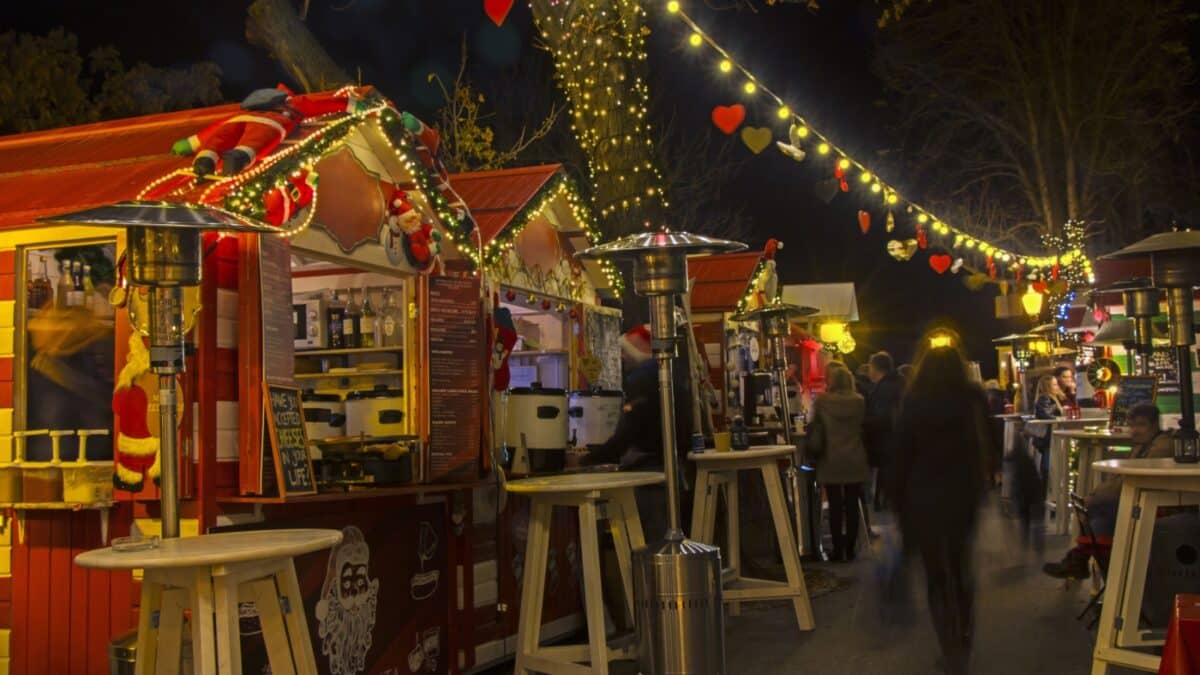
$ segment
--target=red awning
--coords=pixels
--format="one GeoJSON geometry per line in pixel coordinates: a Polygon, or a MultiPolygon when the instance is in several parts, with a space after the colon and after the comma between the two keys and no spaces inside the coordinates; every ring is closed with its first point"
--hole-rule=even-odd
{"type": "Polygon", "coordinates": [[[691,298],[692,312],[699,313],[732,312],[745,294],[749,286],[756,267],[763,254],[760,251],[748,252],[697,257],[688,261],[688,269],[689,277],[695,280],[691,298]]]}
{"type": "Polygon", "coordinates": [[[513,221],[551,181],[563,169],[559,163],[535,166],[453,174],[449,180],[457,193],[468,206],[477,224],[484,243],[489,242],[510,225],[513,221]]]}

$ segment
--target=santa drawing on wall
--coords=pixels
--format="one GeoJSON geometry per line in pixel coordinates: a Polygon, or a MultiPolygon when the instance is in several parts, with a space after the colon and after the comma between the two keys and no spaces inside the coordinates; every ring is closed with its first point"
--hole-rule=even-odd
{"type": "Polygon", "coordinates": [[[366,655],[372,644],[372,632],[375,624],[380,581],[369,577],[369,548],[360,529],[354,526],[348,526],[343,529],[343,541],[330,553],[328,566],[320,597],[315,609],[322,652],[328,659],[329,671],[333,675],[352,675],[366,670],[366,655]]]}

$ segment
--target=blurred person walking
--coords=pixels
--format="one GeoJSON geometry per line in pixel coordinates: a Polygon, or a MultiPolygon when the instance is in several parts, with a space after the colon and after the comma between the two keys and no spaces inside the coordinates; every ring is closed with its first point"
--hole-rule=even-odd
{"type": "Polygon", "coordinates": [[[870,357],[868,363],[868,375],[872,387],[866,398],[865,440],[870,466],[878,473],[874,484],[873,506],[878,511],[886,506],[886,496],[880,487],[886,487],[882,478],[887,473],[893,428],[905,387],[905,383],[895,371],[894,360],[888,352],[880,351],[870,357]]]}
{"type": "Polygon", "coordinates": [[[867,454],[863,439],[863,424],[865,417],[865,399],[855,391],[853,377],[846,367],[831,365],[827,371],[827,390],[816,397],[813,407],[813,421],[819,429],[820,447],[815,449],[816,479],[825,489],[829,505],[829,516],[833,547],[830,561],[835,562],[846,562],[855,560],[855,548],[859,532],[859,515],[864,507],[862,500],[862,487],[869,474],[867,454]]]}
{"type": "Polygon", "coordinates": [[[972,640],[974,586],[971,557],[977,515],[985,490],[986,451],[991,441],[987,418],[987,407],[982,391],[969,381],[965,359],[952,347],[932,348],[923,355],[903,402],[896,428],[890,487],[906,551],[919,553],[926,575],[929,608],[942,652],[942,668],[952,675],[963,675],[968,669],[972,640]]]}

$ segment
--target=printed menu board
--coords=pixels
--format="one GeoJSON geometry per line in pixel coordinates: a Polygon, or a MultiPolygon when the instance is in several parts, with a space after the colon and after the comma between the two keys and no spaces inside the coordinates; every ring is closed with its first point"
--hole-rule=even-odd
{"type": "Polygon", "coordinates": [[[471,480],[477,477],[481,451],[482,405],[481,398],[486,390],[484,335],[480,307],[480,288],[478,279],[442,277],[429,278],[429,298],[427,309],[429,340],[428,371],[429,375],[430,433],[427,479],[431,481],[471,480]]]}
{"type": "Polygon", "coordinates": [[[270,385],[266,385],[265,392],[267,426],[262,465],[263,469],[262,490],[264,494],[274,493],[277,488],[279,496],[317,493],[316,481],[308,449],[299,389],[270,385]],[[265,451],[268,446],[271,452],[265,451]]]}
{"type": "Polygon", "coordinates": [[[294,381],[294,327],[290,249],[288,241],[284,237],[264,235],[259,237],[259,272],[262,314],[262,325],[263,379],[270,384],[292,385],[294,381]]]}
{"type": "Polygon", "coordinates": [[[1124,376],[1120,380],[1111,410],[1110,427],[1123,427],[1127,425],[1128,412],[1137,405],[1155,403],[1158,389],[1158,381],[1156,377],[1150,376],[1146,377],[1124,376]]]}

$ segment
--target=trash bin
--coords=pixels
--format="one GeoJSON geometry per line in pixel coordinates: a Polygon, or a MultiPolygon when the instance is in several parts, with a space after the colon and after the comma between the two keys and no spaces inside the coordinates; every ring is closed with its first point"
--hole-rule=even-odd
{"type": "Polygon", "coordinates": [[[136,651],[137,631],[135,630],[120,636],[111,642],[108,649],[110,668],[110,675],[134,675],[136,664],[136,651]]]}

